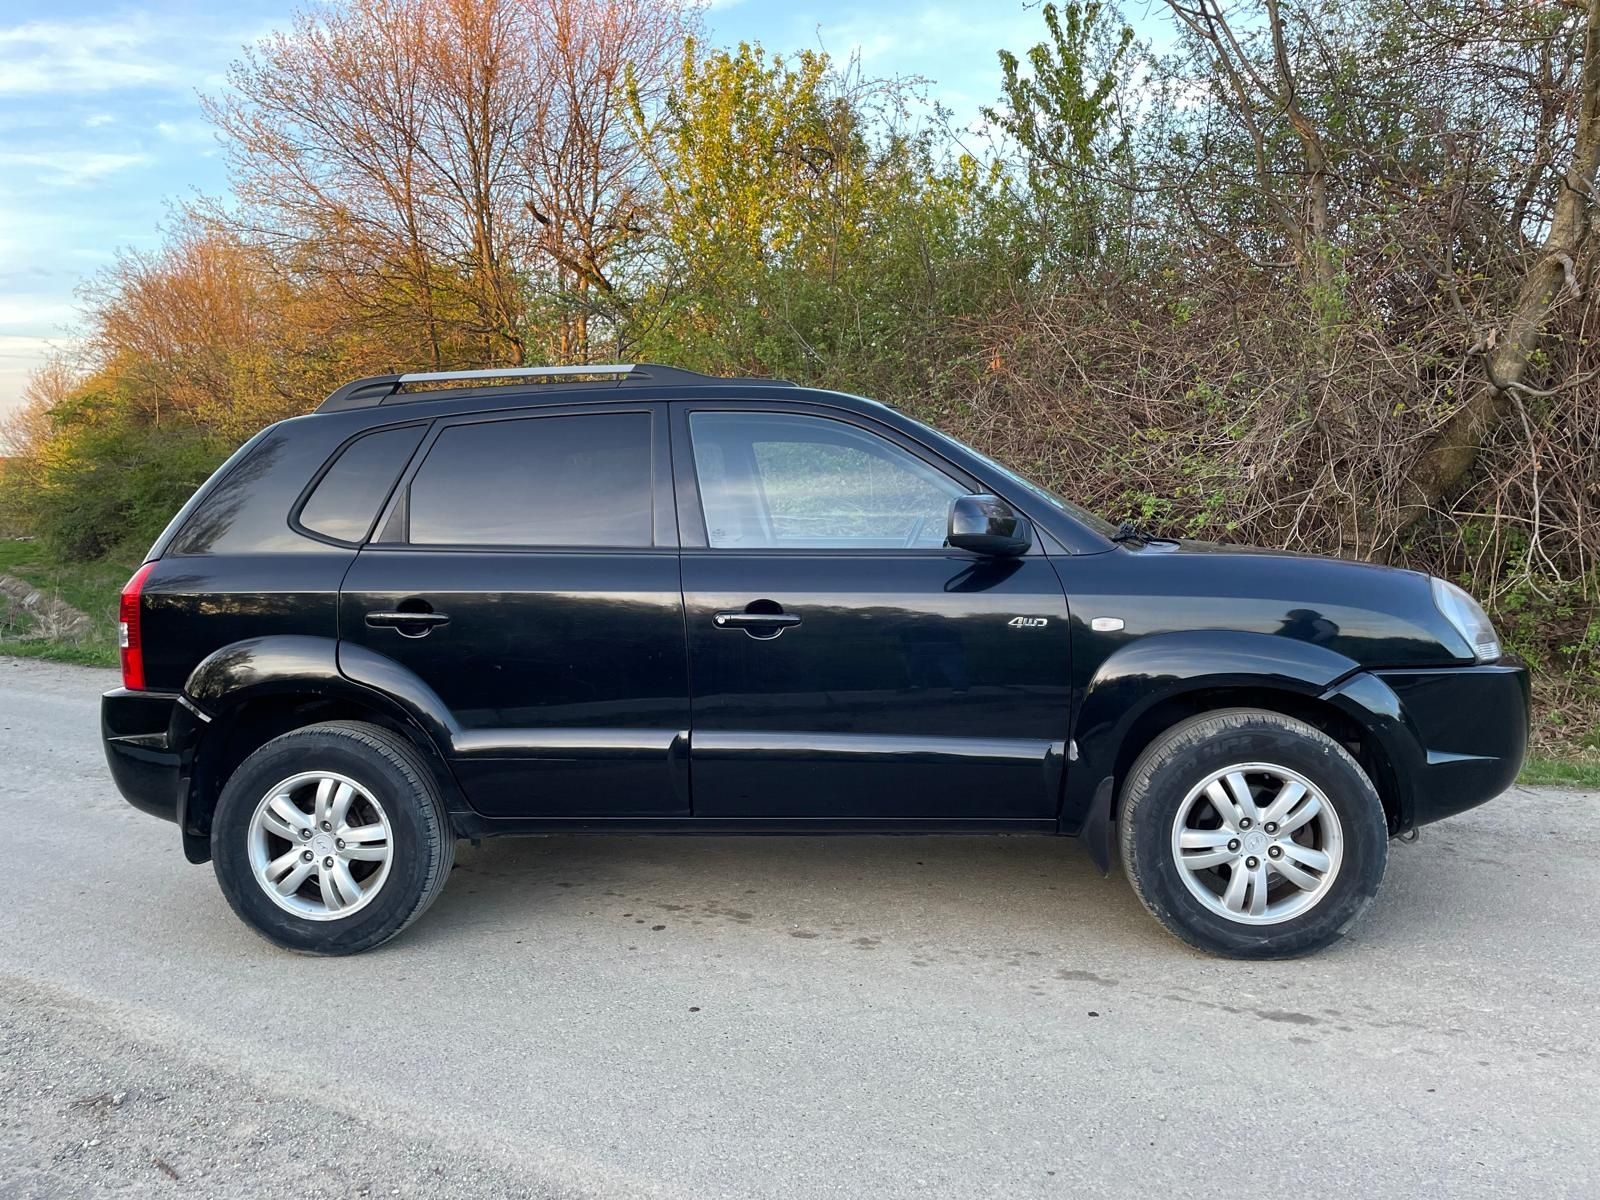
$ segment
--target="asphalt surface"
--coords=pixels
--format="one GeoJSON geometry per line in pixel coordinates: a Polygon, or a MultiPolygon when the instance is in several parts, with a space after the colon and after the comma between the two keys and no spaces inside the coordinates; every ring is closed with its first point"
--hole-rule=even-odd
{"type": "Polygon", "coordinates": [[[1600,796],[1522,789],[1394,848],[1381,899],[1345,943],[1309,961],[1252,965],[1203,958],[1172,940],[1141,910],[1121,877],[1101,878],[1072,841],[1043,838],[558,838],[465,846],[441,901],[396,943],[358,959],[312,960],[271,949],[234,920],[207,869],[185,864],[174,828],[126,807],[109,783],[98,742],[97,697],[111,673],[0,658],[0,1196],[837,1197],[1600,1196],[1600,796]]]}

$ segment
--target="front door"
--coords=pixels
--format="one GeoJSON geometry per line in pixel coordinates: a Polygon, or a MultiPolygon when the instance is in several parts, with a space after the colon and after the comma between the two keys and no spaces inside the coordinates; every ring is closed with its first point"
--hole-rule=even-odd
{"type": "MultiPolygon", "coordinates": [[[[690,811],[687,779],[688,693],[682,612],[663,405],[612,405],[477,416],[438,423],[380,521],[380,536],[360,551],[339,596],[341,639],[396,662],[435,692],[454,725],[447,751],[460,784],[478,812],[494,817],[686,816],[690,811]]],[[[341,648],[347,675],[357,670],[347,649],[341,648]]]]}
{"type": "Polygon", "coordinates": [[[979,490],[977,482],[891,429],[836,409],[707,402],[674,405],[673,439],[693,701],[691,759],[695,817],[1040,820],[1057,816],[1069,704],[1068,614],[1060,582],[1040,547],[1014,559],[985,558],[944,547],[948,508],[954,496],[979,490]]]}

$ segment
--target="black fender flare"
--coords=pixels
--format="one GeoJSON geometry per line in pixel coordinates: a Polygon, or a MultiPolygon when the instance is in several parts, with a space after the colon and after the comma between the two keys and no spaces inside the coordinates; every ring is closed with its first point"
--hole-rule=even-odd
{"type": "Polygon", "coordinates": [[[190,811],[210,734],[227,727],[230,717],[244,705],[264,697],[297,694],[347,700],[382,712],[413,733],[444,787],[446,803],[460,831],[469,833],[476,819],[455,779],[447,757],[458,729],[442,700],[417,676],[394,661],[365,648],[321,636],[276,635],[241,640],[213,651],[192,670],[183,688],[168,738],[184,764],[177,813],[190,860],[202,861],[210,855],[201,821],[191,819],[190,811]]]}
{"type": "Polygon", "coordinates": [[[1397,694],[1377,675],[1362,671],[1342,680],[1319,697],[1350,716],[1372,737],[1388,767],[1388,779],[1374,781],[1383,792],[1385,784],[1395,800],[1391,833],[1403,833],[1415,828],[1415,781],[1428,762],[1422,736],[1406,712],[1397,694]]]}
{"type": "MultiPolygon", "coordinates": [[[[1106,658],[1084,688],[1075,719],[1062,813],[1062,831],[1072,833],[1105,830],[1110,824],[1115,787],[1103,785],[1112,780],[1118,755],[1137,722],[1155,706],[1189,693],[1229,687],[1277,690],[1319,699],[1345,679],[1362,671],[1359,663],[1323,646],[1271,634],[1221,630],[1198,630],[1148,635],[1128,642],[1106,658]]],[[[1109,856],[1106,847],[1090,846],[1097,863],[1109,856]]]]}

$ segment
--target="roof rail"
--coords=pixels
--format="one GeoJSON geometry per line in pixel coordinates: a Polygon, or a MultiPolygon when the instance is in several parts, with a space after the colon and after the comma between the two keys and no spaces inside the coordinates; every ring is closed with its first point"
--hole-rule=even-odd
{"type": "MultiPolygon", "coordinates": [[[[382,375],[359,379],[339,387],[319,405],[316,411],[325,412],[376,406],[390,400],[409,384],[469,380],[582,379],[593,377],[610,377],[615,379],[613,386],[636,385],[725,385],[742,381],[723,378],[656,364],[598,364],[589,365],[495,368],[382,375]]],[[[768,380],[769,384],[794,386],[786,381],[768,380]]]]}

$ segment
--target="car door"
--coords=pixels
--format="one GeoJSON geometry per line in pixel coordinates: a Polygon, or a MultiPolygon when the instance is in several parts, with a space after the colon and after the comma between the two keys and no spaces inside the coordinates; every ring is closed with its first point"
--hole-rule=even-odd
{"type": "Polygon", "coordinates": [[[1069,632],[1063,588],[1041,546],[1012,559],[981,557],[944,546],[949,504],[955,496],[983,490],[976,480],[891,428],[864,416],[823,406],[705,401],[674,404],[673,440],[692,689],[692,770],[695,816],[700,817],[1043,821],[1057,816],[1069,702],[1069,632]]]}
{"type": "Polygon", "coordinates": [[[470,803],[488,817],[687,816],[687,672],[664,405],[612,403],[449,418],[434,425],[378,524],[379,535],[360,551],[345,580],[340,598],[341,662],[355,644],[400,664],[436,694],[455,728],[447,754],[470,803]]]}

